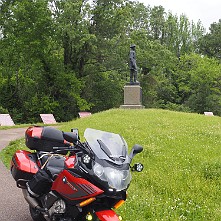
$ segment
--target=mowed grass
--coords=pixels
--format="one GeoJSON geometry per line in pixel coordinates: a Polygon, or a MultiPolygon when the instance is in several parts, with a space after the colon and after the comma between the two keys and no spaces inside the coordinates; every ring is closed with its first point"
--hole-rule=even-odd
{"type": "MultiPolygon", "coordinates": [[[[214,220],[221,221],[221,118],[187,113],[174,112],[163,110],[150,109],[138,110],[131,110],[113,109],[107,111],[95,114],[87,118],[75,120],[62,125],[61,130],[68,131],[72,128],[78,128],[82,139],[84,130],[89,127],[121,134],[126,139],[130,150],[135,143],[143,145],[144,151],[133,159],[133,163],[140,162],[144,164],[144,171],[140,173],[133,173],[132,181],[128,191],[128,198],[126,202],[117,212],[122,215],[125,221],[131,221],[182,220],[214,220]]],[[[8,154],[7,162],[15,150],[24,147],[24,141],[20,140],[0,153],[4,160],[8,154]]]]}

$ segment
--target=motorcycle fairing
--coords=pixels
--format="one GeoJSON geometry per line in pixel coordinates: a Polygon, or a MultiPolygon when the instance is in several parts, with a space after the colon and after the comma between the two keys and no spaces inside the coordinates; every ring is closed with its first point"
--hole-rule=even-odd
{"type": "Polygon", "coordinates": [[[82,178],[79,178],[75,177],[70,173],[66,170],[63,170],[58,176],[55,180],[52,186],[52,190],[56,191],[61,195],[66,198],[73,201],[76,200],[81,200],[96,196],[102,194],[104,191],[100,189],[88,181],[82,178]]]}
{"type": "Polygon", "coordinates": [[[120,220],[117,215],[113,210],[102,210],[104,211],[99,211],[95,213],[97,217],[98,217],[100,221],[120,221],[120,220]]]}

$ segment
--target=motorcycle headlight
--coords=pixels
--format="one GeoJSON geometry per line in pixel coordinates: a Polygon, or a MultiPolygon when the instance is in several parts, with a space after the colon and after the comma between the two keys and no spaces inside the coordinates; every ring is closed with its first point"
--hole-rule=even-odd
{"type": "Polygon", "coordinates": [[[98,177],[102,180],[108,182],[110,188],[113,188],[117,190],[118,191],[122,191],[120,190],[126,189],[129,184],[131,180],[131,177],[130,170],[119,170],[109,167],[104,167],[97,163],[94,164],[93,170],[97,177],[98,177]]]}
{"type": "Polygon", "coordinates": [[[96,174],[100,179],[103,174],[104,172],[104,167],[97,163],[96,163],[93,168],[95,174],[96,174]]]}

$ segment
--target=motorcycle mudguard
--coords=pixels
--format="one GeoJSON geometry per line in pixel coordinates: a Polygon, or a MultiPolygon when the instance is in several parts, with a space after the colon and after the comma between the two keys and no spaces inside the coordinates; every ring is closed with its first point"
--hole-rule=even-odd
{"type": "Polygon", "coordinates": [[[120,220],[117,215],[113,210],[102,210],[104,211],[99,211],[95,213],[97,217],[98,217],[100,221],[120,221],[120,220]]]}

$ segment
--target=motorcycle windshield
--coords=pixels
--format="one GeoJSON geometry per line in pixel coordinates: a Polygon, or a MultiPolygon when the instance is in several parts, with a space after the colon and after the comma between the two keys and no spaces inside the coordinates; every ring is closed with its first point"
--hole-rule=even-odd
{"type": "Polygon", "coordinates": [[[84,136],[88,144],[96,156],[100,159],[111,161],[117,164],[122,164],[122,162],[124,162],[128,160],[128,147],[126,142],[123,138],[123,137],[118,134],[107,132],[89,128],[87,128],[84,133],[84,136]]]}

